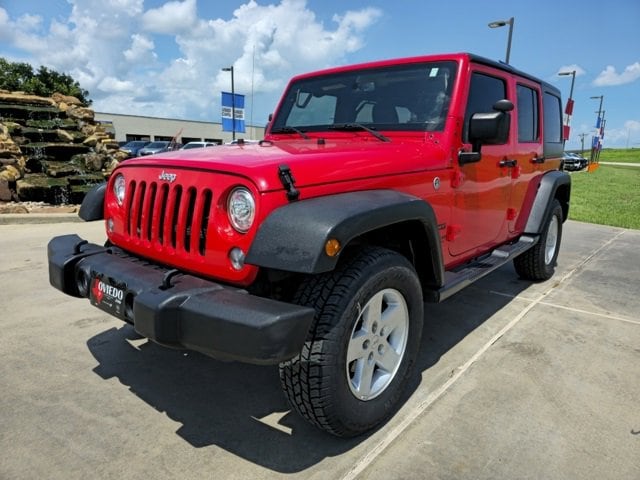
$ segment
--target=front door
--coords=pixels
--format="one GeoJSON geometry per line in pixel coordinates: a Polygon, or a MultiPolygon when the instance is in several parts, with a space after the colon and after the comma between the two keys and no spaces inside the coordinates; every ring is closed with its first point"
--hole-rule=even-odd
{"type": "MultiPolygon", "coordinates": [[[[447,236],[450,254],[454,256],[462,255],[472,256],[507,238],[507,211],[510,205],[511,188],[513,168],[511,166],[513,159],[510,155],[513,151],[513,128],[510,128],[509,140],[503,145],[482,145],[482,157],[480,161],[460,166],[461,177],[458,188],[456,189],[452,221],[448,228],[447,236]]],[[[510,98],[508,77],[498,70],[485,66],[475,65],[471,78],[464,123],[463,141],[468,143],[468,127],[471,116],[475,113],[492,112],[494,104],[499,100],[510,98]]],[[[513,112],[509,112],[510,122],[514,125],[513,112]]]]}

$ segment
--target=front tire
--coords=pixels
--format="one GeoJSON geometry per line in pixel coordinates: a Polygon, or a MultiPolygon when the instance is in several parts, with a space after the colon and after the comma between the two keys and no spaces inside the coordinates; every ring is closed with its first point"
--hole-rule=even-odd
{"type": "Polygon", "coordinates": [[[558,200],[554,198],[551,208],[551,214],[548,219],[542,232],[540,240],[533,247],[514,259],[514,264],[516,271],[521,278],[536,281],[542,281],[550,279],[554,273],[561,242],[563,219],[563,213],[562,208],[558,200]]]}
{"type": "Polygon", "coordinates": [[[395,412],[412,370],[419,346],[423,322],[423,305],[421,287],[413,266],[402,256],[390,250],[369,247],[343,261],[335,271],[307,278],[299,288],[294,302],[315,308],[316,314],[301,354],[280,364],[280,379],[285,394],[292,407],[311,423],[332,434],[344,437],[358,435],[379,425],[395,412]]]}

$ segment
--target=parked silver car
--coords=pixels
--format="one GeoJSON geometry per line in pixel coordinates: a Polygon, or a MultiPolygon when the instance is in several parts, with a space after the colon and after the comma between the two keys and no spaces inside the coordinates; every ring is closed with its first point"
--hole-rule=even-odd
{"type": "Polygon", "coordinates": [[[143,140],[136,140],[134,141],[130,141],[120,147],[120,151],[121,150],[127,153],[128,157],[133,157],[137,156],[140,149],[145,147],[151,142],[143,140]]]}
{"type": "Polygon", "coordinates": [[[568,171],[578,171],[584,169],[588,163],[587,159],[576,153],[570,152],[564,152],[562,159],[563,170],[568,171]]]}
{"type": "Polygon", "coordinates": [[[155,154],[171,150],[171,141],[154,141],[142,148],[138,152],[138,156],[143,156],[155,154]]]}

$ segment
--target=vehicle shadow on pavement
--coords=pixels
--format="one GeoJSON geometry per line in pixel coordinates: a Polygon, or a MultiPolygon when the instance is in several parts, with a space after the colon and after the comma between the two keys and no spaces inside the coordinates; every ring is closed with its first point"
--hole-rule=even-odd
{"type": "MultiPolygon", "coordinates": [[[[215,445],[254,463],[281,473],[295,473],[306,469],[329,457],[340,455],[367,439],[368,435],[350,439],[340,439],[324,433],[310,425],[290,409],[280,389],[277,366],[261,366],[221,362],[194,352],[168,349],[142,339],[129,324],[118,328],[111,328],[89,339],[86,345],[99,364],[93,371],[104,379],[116,378],[140,399],[182,425],[176,433],[196,449],[215,445]]],[[[439,305],[425,304],[425,329],[416,371],[405,398],[408,398],[420,384],[420,373],[438,362],[439,358],[508,302],[510,298],[486,294],[494,280],[488,278],[439,305]]],[[[530,284],[514,279],[514,273],[501,269],[490,277],[500,276],[515,289],[522,290],[530,284]]]]}
{"type": "MultiPolygon", "coordinates": [[[[466,337],[483,324],[496,313],[513,301],[513,297],[518,296],[534,282],[519,279],[512,265],[508,264],[441,303],[437,304],[425,304],[425,321],[420,352],[416,362],[416,373],[413,380],[418,383],[422,381],[420,374],[437,364],[443,356],[457,345],[466,337]],[[493,294],[492,291],[501,293],[502,295],[493,294]]],[[[427,392],[435,390],[440,384],[427,386],[427,392]]],[[[473,353],[465,354],[461,355],[464,363],[473,353]]],[[[462,364],[453,364],[452,369],[458,368],[462,364]]],[[[492,334],[496,332],[505,325],[499,325],[492,334]]],[[[410,391],[415,391],[417,384],[410,391]]]]}
{"type": "Polygon", "coordinates": [[[335,456],[351,449],[365,438],[340,439],[324,433],[309,424],[290,409],[280,388],[277,366],[256,366],[233,362],[229,363],[218,361],[196,352],[169,349],[140,338],[131,326],[125,325],[120,328],[111,328],[89,339],[86,345],[99,364],[93,371],[105,380],[115,377],[140,399],[182,425],[175,433],[194,447],[199,448],[215,445],[247,460],[282,473],[298,472],[318,463],[325,458],[335,456]]]}

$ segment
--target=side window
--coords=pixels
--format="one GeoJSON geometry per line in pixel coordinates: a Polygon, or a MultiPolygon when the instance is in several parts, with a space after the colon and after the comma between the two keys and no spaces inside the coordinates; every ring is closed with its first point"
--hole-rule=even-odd
{"type": "Polygon", "coordinates": [[[539,122],[538,103],[538,91],[523,85],[517,85],[517,104],[518,126],[518,142],[535,142],[539,139],[538,126],[539,122]]]}
{"type": "Polygon", "coordinates": [[[465,114],[464,129],[464,133],[463,137],[465,142],[468,142],[468,131],[470,118],[475,113],[480,113],[493,112],[493,105],[499,100],[507,98],[505,81],[499,78],[479,73],[472,73],[469,95],[465,114]]]}
{"type": "Polygon", "coordinates": [[[543,116],[544,122],[543,130],[544,134],[544,156],[560,155],[563,149],[562,134],[562,118],[561,101],[559,97],[549,92],[544,92],[543,96],[544,114],[543,116]]]}

